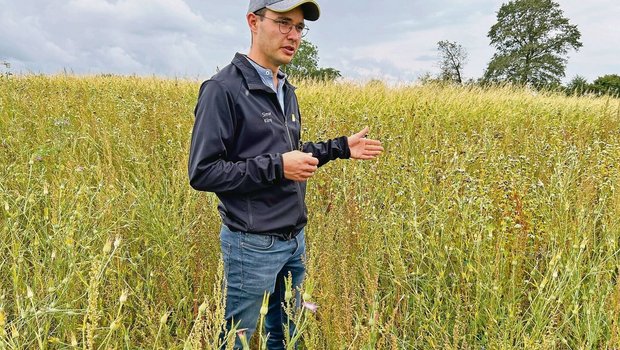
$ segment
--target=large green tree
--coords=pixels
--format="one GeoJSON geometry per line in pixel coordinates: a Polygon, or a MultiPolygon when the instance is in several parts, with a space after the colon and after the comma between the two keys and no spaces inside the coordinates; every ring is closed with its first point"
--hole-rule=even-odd
{"type": "Polygon", "coordinates": [[[298,49],[292,62],[284,67],[283,68],[285,73],[295,78],[327,80],[333,80],[341,76],[341,72],[333,68],[318,68],[318,50],[317,46],[306,40],[303,40],[298,49]]]}
{"type": "Polygon", "coordinates": [[[564,16],[559,4],[551,0],[514,0],[502,5],[497,14],[497,23],[493,25],[488,33],[491,43],[495,47],[496,51],[489,64],[485,73],[484,80],[494,82],[507,81],[518,84],[530,84],[536,87],[559,85],[561,80],[564,76],[568,52],[571,48],[577,50],[582,46],[580,39],[581,35],[576,25],[570,24],[568,19],[564,16]]]}

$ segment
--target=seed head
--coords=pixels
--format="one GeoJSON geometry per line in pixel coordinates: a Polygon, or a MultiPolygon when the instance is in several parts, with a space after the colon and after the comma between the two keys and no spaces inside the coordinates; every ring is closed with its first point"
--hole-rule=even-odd
{"type": "Polygon", "coordinates": [[[262,316],[266,316],[268,312],[269,297],[269,293],[266,291],[264,293],[260,311],[260,313],[262,316]]]}
{"type": "Polygon", "coordinates": [[[119,298],[119,302],[122,304],[124,304],[127,300],[128,296],[128,292],[126,290],[124,291],[123,292],[119,298]]]}
{"type": "Polygon", "coordinates": [[[200,305],[199,310],[199,315],[200,315],[204,314],[207,308],[207,306],[206,302],[204,302],[200,305]]]}
{"type": "Polygon", "coordinates": [[[287,289],[286,293],[285,291],[285,301],[287,302],[291,300],[292,296],[292,291],[290,289],[287,289]]]}
{"type": "Polygon", "coordinates": [[[106,254],[110,253],[111,249],[112,249],[112,245],[111,240],[107,240],[106,244],[104,245],[103,250],[102,250],[104,254],[106,254]]]}
{"type": "Polygon", "coordinates": [[[110,325],[109,327],[110,331],[116,331],[119,327],[120,329],[120,322],[118,320],[114,320],[110,325]]]}
{"type": "Polygon", "coordinates": [[[114,248],[116,249],[120,246],[121,240],[121,236],[119,235],[117,235],[114,241],[114,248]]]}
{"type": "Polygon", "coordinates": [[[169,316],[169,312],[165,312],[160,319],[160,324],[162,325],[166,324],[169,316]]]}
{"type": "Polygon", "coordinates": [[[14,324],[13,326],[12,324],[11,329],[11,336],[14,340],[15,339],[19,337],[19,332],[14,324]]]}
{"type": "Polygon", "coordinates": [[[4,328],[6,324],[6,316],[4,310],[0,309],[0,329],[4,329],[4,328]]]}

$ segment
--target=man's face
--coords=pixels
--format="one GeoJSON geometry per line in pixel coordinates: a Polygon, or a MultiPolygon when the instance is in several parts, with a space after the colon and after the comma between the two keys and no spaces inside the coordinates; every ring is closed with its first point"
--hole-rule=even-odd
{"type": "Polygon", "coordinates": [[[301,35],[294,26],[304,25],[303,11],[298,7],[288,12],[279,13],[267,10],[263,18],[257,18],[254,44],[263,57],[274,67],[285,65],[291,62],[301,42],[301,35]],[[286,28],[286,26],[279,23],[293,25],[292,30],[286,34],[282,33],[280,27],[286,28]]]}

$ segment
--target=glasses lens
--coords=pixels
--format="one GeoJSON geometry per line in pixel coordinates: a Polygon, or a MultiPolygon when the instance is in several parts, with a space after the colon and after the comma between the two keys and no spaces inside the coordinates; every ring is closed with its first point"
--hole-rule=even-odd
{"type": "Polygon", "coordinates": [[[293,27],[293,25],[289,23],[284,22],[280,22],[279,25],[280,32],[283,34],[287,34],[290,33],[293,27]]]}
{"type": "MultiPolygon", "coordinates": [[[[307,34],[309,29],[308,27],[304,25],[300,25],[296,26],[291,23],[285,22],[277,21],[273,20],[279,24],[279,28],[281,33],[284,34],[288,34],[295,28],[296,32],[302,36],[300,37],[303,37],[307,34]]],[[[269,17],[264,17],[267,18],[269,17]]]]}

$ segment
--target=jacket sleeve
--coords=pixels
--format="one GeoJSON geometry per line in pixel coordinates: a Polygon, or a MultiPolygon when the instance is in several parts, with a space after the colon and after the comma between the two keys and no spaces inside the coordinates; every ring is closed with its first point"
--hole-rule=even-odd
{"type": "Polygon", "coordinates": [[[319,162],[319,167],[325,164],[331,160],[339,159],[346,159],[350,158],[350,150],[348,146],[348,141],[346,135],[338,138],[333,139],[323,142],[307,142],[302,145],[303,152],[312,153],[315,158],[318,158],[319,162]]]}
{"type": "Polygon", "coordinates": [[[189,158],[188,171],[190,185],[196,190],[220,193],[228,192],[245,193],[269,187],[278,182],[283,178],[282,154],[265,154],[252,158],[236,161],[228,160],[229,151],[235,142],[235,129],[234,100],[232,95],[218,81],[210,80],[201,85],[195,112],[195,122],[192,135],[189,158]]]}

